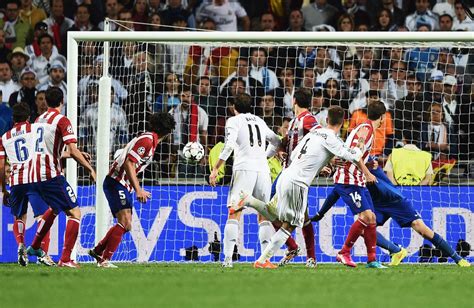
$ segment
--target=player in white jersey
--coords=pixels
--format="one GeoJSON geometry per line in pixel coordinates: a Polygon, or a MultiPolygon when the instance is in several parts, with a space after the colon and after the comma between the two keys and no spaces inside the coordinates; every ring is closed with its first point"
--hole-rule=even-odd
{"type": "Polygon", "coordinates": [[[149,118],[149,131],[142,134],[130,141],[114,160],[112,164],[108,176],[104,179],[103,189],[113,216],[117,218],[117,224],[110,228],[105,236],[93,249],[89,250],[89,255],[96,259],[98,266],[106,268],[115,268],[116,266],[109,262],[118,247],[124,234],[132,229],[132,216],[133,202],[131,194],[135,190],[137,200],[141,203],[145,203],[151,197],[150,193],[141,188],[137,175],[144,171],[151,162],[155,153],[155,149],[161,140],[171,133],[176,124],[172,115],[165,112],[154,114],[149,118]]]}
{"type": "MultiPolygon", "coordinates": [[[[44,212],[48,211],[48,206],[41,197],[36,185],[31,179],[32,173],[31,173],[36,140],[38,125],[29,123],[28,120],[31,114],[29,106],[25,103],[18,103],[13,108],[13,115],[14,127],[10,130],[0,137],[0,179],[1,189],[4,195],[3,201],[5,205],[9,206],[12,214],[15,218],[13,225],[13,232],[18,245],[18,263],[23,266],[28,265],[28,259],[24,240],[25,236],[28,203],[30,203],[34,214],[35,219],[40,219],[44,212]],[[11,195],[6,191],[5,162],[8,157],[11,167],[10,183],[11,195]]],[[[56,265],[48,255],[46,255],[38,259],[39,262],[49,266],[56,265]]],[[[47,243],[43,241],[42,245],[46,250],[46,245],[49,246],[49,239],[47,243]]]]}
{"type": "MultiPolygon", "coordinates": [[[[249,195],[244,191],[240,194],[239,204],[232,209],[238,211],[247,206],[253,207],[272,221],[278,221],[282,223],[282,227],[273,235],[270,243],[254,264],[254,268],[277,268],[269,260],[288,238],[295,228],[303,226],[307,204],[307,199],[309,187],[317,174],[326,166],[333,157],[337,156],[349,161],[362,163],[362,151],[358,148],[349,149],[337,136],[343,124],[344,116],[344,110],[338,106],[334,106],[328,109],[328,127],[313,130],[305,136],[294,150],[291,158],[293,163],[283,171],[277,184],[275,197],[268,204],[249,195]]],[[[358,146],[362,148],[364,140],[362,136],[358,146]]]]}
{"type": "Polygon", "coordinates": [[[33,171],[37,175],[32,178],[37,184],[43,198],[50,208],[44,214],[40,221],[37,232],[32,244],[27,248],[27,254],[41,257],[45,254],[41,247],[41,242],[51,227],[59,212],[64,211],[68,218],[66,226],[65,237],[62,253],[58,266],[71,267],[75,268],[79,267],[75,261],[71,260],[70,256],[78,236],[81,214],[73,188],[69,185],[62,174],[61,157],[72,157],[90,173],[91,180],[95,181],[95,172],[88,161],[76,146],[77,139],[74,133],[69,119],[61,114],[61,110],[64,105],[63,91],[57,87],[50,87],[46,92],[46,101],[49,109],[43,114],[39,116],[35,124],[39,126],[37,130],[38,137],[35,143],[35,154],[33,166],[33,171]],[[62,155],[65,147],[68,155],[62,155]]]}
{"type": "MultiPolygon", "coordinates": [[[[241,94],[236,97],[233,103],[233,107],[235,115],[227,120],[225,128],[226,132],[226,141],[218,161],[214,167],[209,178],[211,186],[215,186],[218,170],[234,151],[233,173],[228,195],[227,206],[229,207],[238,200],[240,191],[245,190],[255,197],[266,201],[270,200],[271,180],[267,159],[266,142],[270,143],[269,152],[275,151],[280,144],[280,139],[266,124],[261,118],[250,113],[253,99],[247,94],[241,94]]],[[[232,267],[232,256],[239,232],[238,227],[241,213],[229,214],[224,231],[224,267],[232,267]]],[[[272,224],[259,214],[259,239],[262,250],[267,246],[274,231],[272,224]]]]}

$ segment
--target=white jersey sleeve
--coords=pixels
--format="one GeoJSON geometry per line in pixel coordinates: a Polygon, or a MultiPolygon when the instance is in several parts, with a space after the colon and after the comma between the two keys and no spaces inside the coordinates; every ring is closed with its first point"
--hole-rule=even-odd
{"type": "Polygon", "coordinates": [[[362,156],[362,153],[360,149],[356,147],[352,148],[348,148],[341,139],[334,134],[327,134],[325,141],[327,141],[323,144],[326,149],[336,156],[352,162],[357,163],[362,156]]]}
{"type": "Polygon", "coordinates": [[[225,161],[229,158],[232,153],[232,152],[237,145],[237,140],[240,127],[239,122],[236,117],[232,117],[227,120],[225,127],[225,143],[224,147],[219,156],[219,159],[221,159],[225,161]]]}

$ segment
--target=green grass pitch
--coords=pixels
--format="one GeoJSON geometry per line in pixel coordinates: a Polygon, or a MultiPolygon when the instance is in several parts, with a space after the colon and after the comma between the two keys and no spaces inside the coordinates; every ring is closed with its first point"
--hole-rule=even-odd
{"type": "Polygon", "coordinates": [[[231,269],[222,269],[219,264],[179,264],[118,264],[119,269],[100,269],[91,264],[83,264],[81,269],[77,270],[65,268],[49,268],[33,264],[23,268],[15,264],[0,264],[0,307],[7,307],[162,307],[367,307],[371,308],[386,307],[437,307],[470,308],[474,307],[474,268],[459,268],[454,265],[403,265],[385,270],[367,269],[361,266],[355,269],[347,268],[337,264],[319,264],[317,269],[306,269],[303,264],[294,264],[275,270],[254,270],[250,264],[237,264],[231,269]]]}

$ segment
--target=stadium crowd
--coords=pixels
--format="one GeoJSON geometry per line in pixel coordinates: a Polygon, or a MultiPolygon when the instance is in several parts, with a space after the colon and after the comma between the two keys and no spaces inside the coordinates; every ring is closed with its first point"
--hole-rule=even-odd
{"type": "MultiPolygon", "coordinates": [[[[189,176],[207,173],[207,156],[200,165],[188,165],[180,156],[180,150],[188,141],[199,141],[208,151],[224,140],[224,124],[230,114],[228,105],[238,93],[249,93],[254,101],[254,111],[276,132],[284,134],[289,118],[293,118],[292,95],[297,88],[305,88],[313,94],[313,105],[311,110],[324,125],[329,105],[339,105],[346,110],[346,119],[341,137],[367,119],[367,106],[375,101],[382,101],[388,110],[384,124],[377,132],[372,154],[388,165],[394,181],[400,184],[413,183],[413,178],[406,178],[407,167],[397,163],[412,156],[413,151],[430,152],[433,170],[423,170],[423,177],[443,169],[448,173],[457,161],[472,159],[474,123],[474,86],[472,80],[474,72],[474,52],[468,48],[416,46],[404,47],[307,46],[251,47],[169,45],[133,42],[111,43],[112,104],[111,109],[111,155],[144,129],[147,116],[153,112],[169,110],[178,125],[168,142],[163,142],[156,154],[161,160],[159,171],[162,177],[189,176]],[[393,155],[393,148],[406,149],[393,155]]],[[[20,102],[26,102],[32,110],[31,122],[46,110],[45,91],[49,86],[56,86],[67,92],[66,78],[67,31],[102,31],[105,17],[118,21],[110,23],[112,31],[416,31],[474,31],[474,23],[466,13],[461,1],[406,0],[289,0],[285,1],[217,0],[5,0],[0,5],[0,135],[12,127],[11,107],[20,102]]],[[[80,46],[80,64],[78,85],[79,103],[79,146],[93,154],[97,128],[98,80],[102,74],[104,58],[101,43],[83,42],[80,46]]]]}

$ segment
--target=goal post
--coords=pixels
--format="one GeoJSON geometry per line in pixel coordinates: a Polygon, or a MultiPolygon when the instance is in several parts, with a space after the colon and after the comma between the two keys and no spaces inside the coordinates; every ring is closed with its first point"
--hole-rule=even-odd
{"type": "MultiPolygon", "coordinates": [[[[111,90],[116,95],[137,96],[136,106],[127,107],[137,113],[136,121],[141,121],[142,103],[150,97],[155,101],[158,93],[152,92],[158,87],[145,76],[142,84],[131,84],[136,82],[132,71],[123,76],[121,82],[128,85],[125,94],[114,86],[110,73],[113,64],[108,60],[117,43],[134,42],[143,43],[146,54],[152,53],[149,44],[165,46],[198,45],[218,47],[225,46],[238,48],[245,47],[273,46],[277,48],[320,46],[351,46],[363,48],[416,47],[443,47],[452,46],[473,49],[474,33],[470,32],[248,32],[120,32],[106,32],[68,32],[68,54],[67,71],[68,91],[67,114],[76,133],[81,129],[77,123],[85,114],[84,105],[80,101],[85,94],[79,83],[84,57],[81,53],[81,44],[93,44],[100,52],[93,57],[103,54],[102,75],[98,81],[97,139],[94,150],[94,162],[97,172],[97,182],[95,188],[84,191],[80,186],[81,175],[75,162],[69,159],[66,171],[68,181],[82,196],[89,207],[86,230],[88,239],[79,243],[79,261],[93,242],[97,243],[105,233],[111,221],[110,211],[102,189],[102,183],[108,171],[112,145],[108,143],[111,138],[111,90]],[[95,235],[89,234],[92,227],[95,235]]],[[[135,221],[132,232],[124,238],[125,244],[121,245],[115,259],[122,261],[176,261],[185,259],[186,248],[197,245],[198,256],[205,255],[204,261],[210,261],[212,256],[207,250],[215,234],[222,243],[226,194],[226,188],[209,189],[202,173],[197,181],[195,177],[180,179],[178,175],[178,163],[168,177],[155,176],[145,179],[144,185],[153,187],[156,196],[145,209],[134,209],[133,213],[135,221]],[[146,221],[139,222],[141,215],[151,215],[146,221]],[[210,203],[196,201],[208,198],[210,203]],[[173,226],[166,225],[173,220],[173,226]],[[173,197],[165,201],[167,195],[173,197]],[[216,211],[207,215],[206,211],[216,211]],[[162,238],[165,243],[158,243],[162,238]],[[193,210],[199,213],[190,214],[193,210]]],[[[432,218],[436,214],[440,219],[431,223],[441,231],[459,221],[460,226],[455,228],[456,236],[463,236],[474,244],[473,206],[474,196],[472,189],[462,190],[459,186],[472,185],[471,179],[462,184],[456,183],[452,185],[453,189],[438,186],[415,189],[404,187],[403,191],[414,197],[431,196],[429,201],[439,206],[448,199],[451,203],[446,211],[434,208],[432,218]],[[461,208],[463,202],[469,205],[461,208]],[[455,212],[454,207],[461,207],[455,212]]],[[[328,255],[334,252],[335,242],[340,243],[345,235],[341,230],[329,232],[336,224],[349,225],[346,211],[341,206],[332,210],[332,216],[315,227],[318,238],[318,254],[323,255],[322,261],[334,261],[328,255]]],[[[422,243],[417,236],[397,229],[400,244],[412,243],[411,255],[416,253],[413,247],[422,243]]],[[[253,260],[256,249],[239,248],[245,262],[253,260]]],[[[127,123],[134,131],[128,133],[130,137],[145,124],[141,123],[127,123]]],[[[163,167],[159,162],[150,167],[157,175],[163,167]]],[[[144,66],[157,66],[148,56],[144,61],[144,66]]],[[[257,224],[252,218],[242,221],[245,230],[248,224],[257,224]]],[[[313,191],[312,202],[321,202],[325,195],[316,197],[313,191]]],[[[167,56],[164,66],[171,67],[175,64],[167,56]]],[[[92,71],[98,64],[92,60],[87,62],[92,71]]],[[[330,191],[326,188],[317,188],[317,193],[330,191]]],[[[303,242],[300,232],[296,234],[298,242],[303,242]]],[[[199,77],[198,68],[190,74],[197,74],[193,82],[199,77]]],[[[390,235],[390,226],[381,231],[390,235]]],[[[241,235],[240,242],[249,240],[245,235],[241,235]]],[[[217,123],[220,117],[215,114],[213,121],[217,123]]],[[[323,185],[331,184],[331,181],[322,181],[323,185]]],[[[186,173],[191,172],[184,166],[186,173]]]]}

